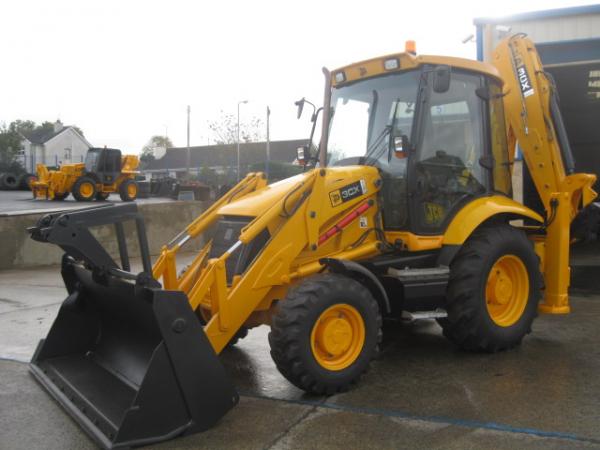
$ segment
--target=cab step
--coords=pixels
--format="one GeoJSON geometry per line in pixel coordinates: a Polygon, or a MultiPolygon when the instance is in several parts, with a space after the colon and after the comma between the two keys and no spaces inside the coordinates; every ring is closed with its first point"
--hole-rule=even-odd
{"type": "Polygon", "coordinates": [[[402,319],[407,321],[411,321],[423,319],[431,319],[446,318],[448,315],[446,310],[439,308],[432,311],[416,311],[412,312],[406,311],[402,311],[402,319]]]}

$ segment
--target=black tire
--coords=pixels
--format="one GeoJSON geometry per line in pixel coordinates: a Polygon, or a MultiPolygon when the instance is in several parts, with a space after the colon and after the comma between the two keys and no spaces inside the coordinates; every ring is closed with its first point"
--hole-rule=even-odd
{"type": "Polygon", "coordinates": [[[72,194],[74,198],[78,201],[91,201],[95,199],[96,195],[96,184],[95,180],[90,177],[86,176],[82,176],[76,180],[72,188],[72,194]],[[83,186],[90,184],[93,186],[89,195],[86,193],[81,191],[83,186]]]}
{"type": "Polygon", "coordinates": [[[108,198],[110,194],[105,192],[97,192],[96,195],[95,199],[98,201],[106,201],[108,198]]]}
{"type": "Polygon", "coordinates": [[[2,174],[0,178],[1,178],[0,183],[1,184],[3,189],[10,190],[14,190],[18,189],[19,183],[18,176],[13,173],[9,172],[7,172],[2,174]]]}
{"type": "Polygon", "coordinates": [[[362,374],[368,370],[371,360],[377,356],[379,344],[382,338],[382,319],[378,305],[367,288],[358,282],[343,275],[326,273],[313,276],[304,280],[289,290],[286,297],[279,305],[278,310],[273,318],[269,338],[272,358],[281,374],[299,388],[312,393],[329,395],[346,390],[359,379],[362,374]],[[311,334],[314,326],[323,312],[332,306],[346,304],[352,306],[360,315],[364,324],[365,338],[360,352],[350,365],[340,370],[330,370],[322,366],[317,360],[311,347],[311,334]]]}
{"type": "Polygon", "coordinates": [[[136,181],[132,179],[128,179],[123,181],[119,187],[119,194],[122,201],[125,202],[134,201],[137,197],[137,193],[140,192],[136,181]],[[132,196],[130,189],[134,186],[135,188],[135,192],[132,196]]]}
{"type": "Polygon", "coordinates": [[[27,191],[30,190],[30,184],[38,178],[34,175],[29,173],[25,173],[25,174],[20,175],[18,179],[18,189],[27,191]]]}
{"type": "Polygon", "coordinates": [[[450,265],[450,276],[447,293],[447,306],[448,318],[438,321],[442,327],[444,335],[451,341],[463,349],[473,351],[495,352],[512,348],[520,344],[525,335],[531,332],[532,323],[537,314],[537,307],[542,294],[543,280],[539,268],[539,259],[524,232],[506,224],[497,224],[480,228],[468,239],[450,265]],[[526,270],[529,288],[525,306],[521,313],[515,313],[514,323],[498,324],[492,317],[488,309],[486,294],[486,288],[491,269],[500,258],[508,255],[516,256],[523,264],[526,270]]]}
{"type": "Polygon", "coordinates": [[[55,193],[53,199],[55,201],[62,201],[66,199],[69,195],[69,192],[66,192],[61,194],[55,193]]]}

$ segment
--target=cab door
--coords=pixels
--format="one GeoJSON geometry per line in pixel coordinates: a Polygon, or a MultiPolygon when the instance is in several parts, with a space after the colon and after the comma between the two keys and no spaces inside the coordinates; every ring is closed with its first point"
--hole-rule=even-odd
{"type": "Polygon", "coordinates": [[[419,109],[418,139],[415,153],[412,155],[410,165],[411,230],[418,234],[441,234],[449,221],[463,205],[471,199],[485,193],[489,190],[490,177],[488,168],[483,167],[493,163],[488,156],[487,134],[485,128],[484,101],[478,97],[476,90],[483,86],[484,79],[482,75],[452,70],[449,87],[445,92],[435,92],[434,87],[435,71],[428,71],[425,77],[424,97],[419,109]]]}
{"type": "Polygon", "coordinates": [[[103,149],[99,161],[97,174],[103,184],[113,184],[121,173],[121,151],[117,149],[103,149]]]}

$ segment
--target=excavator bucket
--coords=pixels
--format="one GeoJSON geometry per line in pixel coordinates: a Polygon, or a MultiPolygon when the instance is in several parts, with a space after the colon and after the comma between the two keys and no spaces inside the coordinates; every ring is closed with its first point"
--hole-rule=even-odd
{"type": "Polygon", "coordinates": [[[110,205],[77,212],[48,215],[29,230],[35,240],[58,244],[66,251],[62,264],[62,274],[68,294],[47,337],[39,343],[30,365],[32,374],[94,440],[104,448],[128,447],[148,444],[208,429],[238,402],[238,395],[205,334],[184,293],[164,290],[152,279],[143,222],[134,204],[119,206],[110,205]],[[124,244],[123,223],[126,219],[136,221],[144,271],[136,275],[130,272],[127,250],[119,246],[123,268],[119,267],[88,230],[88,226],[115,223],[119,244],[124,244]]]}

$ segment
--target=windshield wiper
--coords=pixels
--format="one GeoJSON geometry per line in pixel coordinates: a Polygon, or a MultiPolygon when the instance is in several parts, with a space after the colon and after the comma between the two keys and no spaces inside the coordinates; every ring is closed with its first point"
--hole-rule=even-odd
{"type": "Polygon", "coordinates": [[[385,149],[385,147],[381,147],[381,142],[386,142],[384,138],[387,138],[390,133],[392,129],[392,125],[386,125],[380,133],[372,144],[367,148],[367,152],[365,154],[361,159],[363,164],[370,158],[377,160],[379,158],[381,151],[379,151],[375,157],[374,153],[382,148],[385,149]]]}
{"type": "MultiPolygon", "coordinates": [[[[395,125],[397,118],[397,111],[400,100],[399,97],[395,102],[393,110],[392,119],[391,124],[385,126],[381,133],[378,136],[373,143],[369,146],[365,155],[363,158],[363,165],[370,158],[377,161],[381,155],[382,151],[381,149],[375,156],[374,153],[381,148],[385,151],[385,147],[380,147],[382,141],[386,142],[384,139],[388,137],[395,125]]],[[[388,144],[388,151],[389,149],[389,142],[388,144]]]]}

